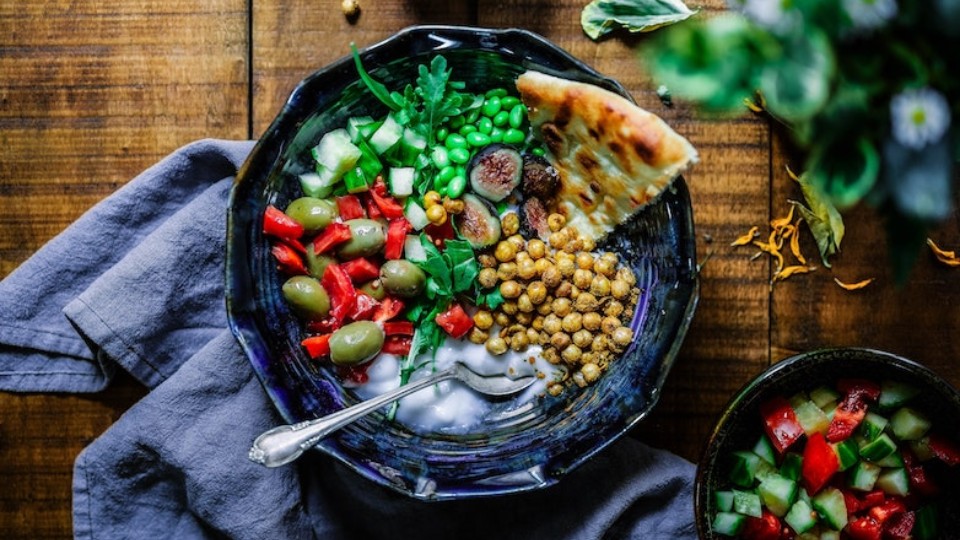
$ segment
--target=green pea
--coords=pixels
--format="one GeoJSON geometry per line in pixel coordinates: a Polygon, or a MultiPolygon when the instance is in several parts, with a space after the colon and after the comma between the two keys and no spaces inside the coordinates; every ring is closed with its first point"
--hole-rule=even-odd
{"type": "Polygon", "coordinates": [[[476,122],[479,117],[481,113],[480,109],[473,109],[467,113],[464,117],[467,124],[472,124],[476,122]]]}
{"type": "Polygon", "coordinates": [[[518,104],[510,110],[509,115],[509,123],[511,127],[518,129],[522,126],[525,119],[527,111],[525,106],[518,104]]]}
{"type": "Polygon", "coordinates": [[[447,186],[437,189],[438,192],[441,197],[445,197],[448,196],[448,190],[447,186]]]}
{"type": "Polygon", "coordinates": [[[463,126],[466,121],[463,115],[458,115],[458,116],[451,118],[448,123],[451,130],[456,130],[463,126]]]}
{"type": "Polygon", "coordinates": [[[459,134],[465,136],[465,137],[471,133],[478,131],[477,126],[469,124],[460,127],[459,134]]]}
{"type": "Polygon", "coordinates": [[[493,121],[489,118],[485,117],[481,117],[477,122],[477,130],[481,133],[489,135],[494,125],[493,121]]]}
{"type": "Polygon", "coordinates": [[[448,152],[446,148],[442,146],[437,146],[432,149],[431,155],[431,159],[433,163],[438,169],[442,169],[449,166],[450,162],[448,152]]]}
{"type": "Polygon", "coordinates": [[[523,131],[513,128],[509,128],[504,134],[503,138],[503,142],[509,144],[517,144],[522,142],[526,139],[526,135],[523,131]]]}
{"type": "Polygon", "coordinates": [[[449,134],[444,142],[445,147],[450,150],[461,148],[465,148],[467,144],[466,139],[461,135],[454,133],[449,134]]]}
{"type": "Polygon", "coordinates": [[[531,151],[534,155],[541,156],[541,157],[545,155],[545,149],[541,147],[535,147],[531,149],[531,151]]]}
{"type": "Polygon", "coordinates": [[[448,196],[452,198],[459,198],[463,193],[466,187],[466,181],[465,176],[459,175],[453,177],[447,187],[448,196]]]}
{"type": "Polygon", "coordinates": [[[495,126],[502,127],[508,123],[510,115],[508,111],[502,110],[496,114],[493,118],[493,123],[495,126]]]}
{"type": "Polygon", "coordinates": [[[437,130],[436,134],[436,138],[438,142],[443,142],[449,133],[449,132],[448,128],[444,127],[442,127],[437,130]]]}
{"type": "Polygon", "coordinates": [[[489,135],[491,142],[498,143],[502,142],[504,133],[504,130],[498,127],[494,127],[489,135]]]}
{"type": "Polygon", "coordinates": [[[450,179],[457,174],[456,168],[452,165],[448,165],[439,170],[437,177],[439,178],[444,182],[449,182],[450,179]]]}
{"type": "Polygon", "coordinates": [[[485,146],[491,143],[490,138],[488,135],[478,132],[474,132],[467,135],[467,141],[470,146],[479,147],[485,146]]]}
{"type": "Polygon", "coordinates": [[[383,330],[375,323],[371,321],[357,321],[344,326],[333,333],[329,341],[331,361],[337,365],[356,365],[368,361],[381,351],[385,338],[383,330]]]}
{"type": "Polygon", "coordinates": [[[484,101],[481,110],[484,116],[492,117],[498,113],[501,109],[502,105],[499,97],[493,96],[484,101]]]}
{"type": "Polygon", "coordinates": [[[440,192],[445,189],[449,182],[451,178],[444,178],[438,175],[433,178],[433,187],[435,191],[440,192]]]}
{"type": "Polygon", "coordinates": [[[450,160],[454,163],[459,164],[464,164],[468,162],[470,158],[470,152],[466,148],[462,147],[458,147],[450,150],[449,155],[450,160]]]}
{"type": "Polygon", "coordinates": [[[501,105],[504,110],[512,110],[513,107],[520,103],[520,99],[515,96],[505,96],[501,98],[501,105]]]}
{"type": "Polygon", "coordinates": [[[501,97],[506,96],[508,92],[505,88],[497,88],[489,90],[485,93],[485,97],[489,98],[494,97],[501,97]]]}

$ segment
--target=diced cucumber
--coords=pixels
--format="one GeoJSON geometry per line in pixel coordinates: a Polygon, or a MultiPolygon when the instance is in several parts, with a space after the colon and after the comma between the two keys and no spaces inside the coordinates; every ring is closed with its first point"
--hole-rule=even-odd
{"type": "Polygon", "coordinates": [[[762,517],[762,505],[760,497],[756,493],[745,491],[733,490],[733,510],[740,514],[756,517],[762,517]]]}
{"type": "Polygon", "coordinates": [[[333,181],[339,180],[344,174],[356,165],[362,154],[359,148],[351,142],[350,137],[346,130],[341,128],[329,132],[324,135],[317,146],[312,149],[312,155],[317,163],[318,173],[322,177],[329,175],[333,181]]]}
{"type": "Polygon", "coordinates": [[[329,177],[325,179],[315,172],[299,174],[299,180],[301,188],[305,195],[316,198],[326,198],[330,196],[333,191],[334,187],[337,182],[333,180],[329,177]]]}
{"type": "Polygon", "coordinates": [[[720,512],[728,512],[732,511],[733,505],[733,492],[728,490],[714,491],[714,498],[717,509],[720,512]]]}
{"type": "Polygon", "coordinates": [[[404,258],[412,262],[425,262],[427,258],[426,250],[424,249],[419,236],[417,235],[406,235],[404,243],[404,258]]]}
{"type": "Polygon", "coordinates": [[[872,441],[868,442],[859,449],[860,456],[866,460],[873,462],[883,459],[896,451],[896,443],[885,433],[883,433],[872,441]]]}
{"type": "Polygon", "coordinates": [[[919,391],[916,387],[897,381],[886,380],[881,382],[881,393],[878,401],[878,405],[881,409],[890,410],[900,407],[917,395],[919,391]]]}
{"type": "Polygon", "coordinates": [[[407,220],[415,230],[421,230],[430,224],[424,209],[411,197],[406,200],[404,211],[404,215],[407,220]]]}
{"type": "Polygon", "coordinates": [[[909,441],[908,445],[916,457],[921,461],[927,461],[933,458],[934,456],[929,446],[929,437],[925,436],[913,441],[909,441]]]}
{"type": "Polygon", "coordinates": [[[711,527],[714,533],[729,536],[735,536],[740,534],[743,529],[746,522],[746,517],[737,513],[729,512],[718,512],[713,521],[711,527]]]}
{"type": "Polygon", "coordinates": [[[819,527],[815,525],[815,527],[807,531],[807,532],[796,535],[795,540],[821,540],[821,532],[819,527]]]}
{"type": "Polygon", "coordinates": [[[891,495],[906,496],[909,490],[909,478],[905,468],[885,469],[878,477],[875,485],[886,493],[891,495]]]}
{"type": "Polygon", "coordinates": [[[860,428],[861,434],[869,441],[871,441],[878,437],[888,424],[888,420],[884,417],[872,412],[867,412],[860,428]]]}
{"type": "Polygon", "coordinates": [[[801,487],[798,491],[798,500],[805,500],[809,505],[811,502],[811,498],[806,490],[806,489],[801,487]]]}
{"type": "Polygon", "coordinates": [[[383,123],[370,137],[369,142],[372,149],[378,154],[382,155],[393,147],[399,142],[403,135],[403,127],[391,116],[387,116],[383,123]]]}
{"type": "Polygon", "coordinates": [[[796,533],[801,534],[806,532],[813,528],[818,523],[817,514],[807,502],[803,500],[798,500],[790,509],[785,516],[784,520],[796,533]]]}
{"type": "Polygon", "coordinates": [[[915,523],[911,532],[914,540],[931,540],[937,538],[939,534],[938,519],[938,512],[935,506],[927,505],[916,510],[915,517],[915,523]]]}
{"type": "Polygon", "coordinates": [[[802,467],[802,458],[799,454],[792,452],[788,452],[784,457],[779,470],[779,474],[784,477],[795,481],[799,479],[802,467]]]}
{"type": "Polygon", "coordinates": [[[818,513],[828,526],[837,531],[841,530],[846,526],[848,519],[847,511],[844,499],[842,493],[836,488],[828,487],[812,498],[811,505],[818,513]]]}
{"type": "Polygon", "coordinates": [[[373,182],[368,179],[362,167],[356,166],[346,173],[343,178],[347,191],[352,194],[368,191],[370,186],[373,182]]]}
{"type": "Polygon", "coordinates": [[[873,462],[877,465],[881,467],[887,468],[904,467],[905,464],[902,455],[898,452],[894,452],[882,459],[873,462]]]}
{"type": "Polygon", "coordinates": [[[397,197],[408,197],[413,194],[414,173],[415,171],[413,167],[394,167],[389,170],[388,183],[391,194],[397,197]]]}
{"type": "Polygon", "coordinates": [[[830,421],[826,414],[812,401],[805,401],[794,408],[797,419],[805,433],[808,437],[816,433],[826,433],[830,425],[830,421]]]}
{"type": "Polygon", "coordinates": [[[931,426],[931,422],[922,414],[909,407],[902,407],[893,414],[890,419],[890,426],[893,433],[898,439],[906,441],[915,440],[919,439],[925,435],[931,426]]]}
{"type": "Polygon", "coordinates": [[[811,401],[822,409],[828,404],[832,402],[836,402],[840,398],[840,394],[834,390],[825,386],[820,386],[811,391],[809,395],[811,401]]]}
{"type": "Polygon", "coordinates": [[[793,395],[787,399],[792,408],[796,409],[797,407],[805,402],[809,401],[809,398],[806,393],[802,392],[793,395]]]}
{"type": "Polygon", "coordinates": [[[365,138],[359,128],[374,123],[374,119],[370,116],[360,116],[358,117],[352,117],[348,119],[346,129],[351,138],[352,142],[356,143],[360,139],[365,138]]]}
{"type": "Polygon", "coordinates": [[[730,469],[730,479],[733,484],[742,487],[751,487],[754,481],[758,467],[761,462],[761,458],[752,452],[746,451],[735,451],[732,455],[733,463],[730,469]]]}
{"type": "Polygon", "coordinates": [[[769,464],[776,464],[776,454],[772,443],[766,435],[761,434],[757,442],[753,448],[753,452],[769,464]]]}
{"type": "Polygon", "coordinates": [[[859,461],[853,468],[849,476],[849,484],[852,489],[867,492],[873,489],[882,470],[880,466],[866,461],[859,461]]]}
{"type": "Polygon", "coordinates": [[[827,415],[828,419],[833,420],[834,414],[838,404],[837,402],[828,402],[823,408],[824,413],[827,415]]]}
{"type": "Polygon", "coordinates": [[[370,184],[383,169],[383,164],[380,158],[366,140],[362,139],[355,143],[362,152],[357,164],[363,171],[370,184]]]}
{"type": "Polygon", "coordinates": [[[761,459],[756,471],[755,478],[758,481],[762,481],[771,475],[779,474],[777,468],[773,465],[762,459],[761,459]]]}
{"type": "Polygon", "coordinates": [[[838,457],[839,467],[839,471],[844,471],[848,469],[859,461],[859,449],[856,442],[851,438],[847,438],[840,442],[831,444],[838,457]]]}
{"type": "Polygon", "coordinates": [[[776,516],[781,517],[785,515],[796,499],[798,486],[795,481],[785,478],[777,474],[772,474],[763,480],[758,487],[758,493],[763,504],[776,516]]]}
{"type": "Polygon", "coordinates": [[[827,529],[822,531],[821,531],[819,536],[819,540],[840,540],[840,532],[827,529]]]}
{"type": "Polygon", "coordinates": [[[402,162],[407,165],[414,165],[418,156],[424,153],[428,141],[420,134],[410,129],[405,129],[400,143],[401,147],[400,156],[402,162]]]}

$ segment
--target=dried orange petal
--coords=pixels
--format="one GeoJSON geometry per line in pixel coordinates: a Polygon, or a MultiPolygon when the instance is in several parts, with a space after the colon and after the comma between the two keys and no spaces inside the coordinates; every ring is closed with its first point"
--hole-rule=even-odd
{"type": "Polygon", "coordinates": [[[948,266],[955,267],[960,266],[960,261],[954,251],[947,251],[940,248],[932,239],[928,238],[926,243],[934,254],[938,261],[948,266]]]}
{"type": "Polygon", "coordinates": [[[733,246],[741,246],[749,244],[758,234],[759,228],[754,225],[747,233],[742,236],[738,238],[729,245],[733,246]]]}
{"type": "Polygon", "coordinates": [[[771,220],[770,223],[771,228],[777,231],[781,230],[792,223],[795,208],[792,204],[787,216],[771,220]]]}
{"type": "Polygon", "coordinates": [[[800,250],[799,241],[799,220],[796,225],[794,230],[797,231],[790,238],[790,248],[792,253],[799,263],[805,265],[806,261],[800,250]]]}
{"type": "Polygon", "coordinates": [[[767,253],[776,258],[778,262],[775,273],[779,273],[783,268],[784,262],[783,255],[779,251],[776,246],[758,241],[753,241],[752,244],[757,247],[763,252],[767,253]]]}
{"type": "Polygon", "coordinates": [[[793,265],[783,268],[781,271],[774,274],[772,281],[782,281],[790,277],[795,274],[799,274],[808,273],[814,269],[805,265],[793,265]]]}
{"type": "Polygon", "coordinates": [[[849,291],[861,289],[865,287],[875,280],[873,278],[866,279],[859,282],[850,284],[843,282],[837,278],[834,278],[835,283],[844,289],[849,291]]]}

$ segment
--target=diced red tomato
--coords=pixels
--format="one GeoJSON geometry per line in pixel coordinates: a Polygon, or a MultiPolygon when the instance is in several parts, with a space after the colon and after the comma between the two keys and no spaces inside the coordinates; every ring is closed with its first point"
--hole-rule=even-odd
{"type": "Polygon", "coordinates": [[[921,495],[928,496],[932,496],[938,494],[940,490],[938,486],[928,474],[923,464],[915,463],[906,466],[911,490],[921,495]]]}
{"type": "Polygon", "coordinates": [[[451,240],[457,236],[452,224],[452,220],[448,220],[441,224],[433,224],[427,225],[424,229],[424,231],[427,235],[438,247],[442,248],[446,240],[451,240]]]}
{"type": "Polygon", "coordinates": [[[339,214],[342,220],[345,221],[352,219],[364,218],[366,215],[359,199],[356,195],[349,194],[349,195],[340,196],[336,198],[339,214]]]}
{"type": "Polygon", "coordinates": [[[907,511],[907,507],[901,500],[895,499],[888,499],[882,503],[869,509],[868,515],[876,520],[879,524],[883,525],[887,520],[896,515],[907,511]]]}
{"type": "Polygon", "coordinates": [[[271,254],[277,260],[280,271],[289,275],[300,275],[307,274],[308,272],[301,257],[287,244],[277,242],[271,248],[271,254]]]}
{"type": "Polygon", "coordinates": [[[323,319],[310,321],[307,322],[306,327],[307,331],[321,333],[331,333],[338,329],[342,326],[342,321],[338,321],[332,317],[329,316],[323,319]]]}
{"type": "Polygon", "coordinates": [[[845,395],[855,395],[866,399],[866,400],[875,402],[879,397],[881,392],[881,387],[875,382],[870,380],[853,378],[855,379],[842,379],[838,380],[837,387],[840,392],[845,395]]]}
{"type": "Polygon", "coordinates": [[[359,385],[365,384],[369,379],[368,370],[370,363],[368,362],[362,364],[350,366],[336,366],[336,371],[339,378],[344,381],[350,384],[359,385]]]}
{"type": "Polygon", "coordinates": [[[350,240],[352,236],[349,226],[343,223],[335,222],[330,224],[318,235],[313,239],[313,249],[316,254],[322,254],[341,244],[350,240]]]}
{"type": "Polygon", "coordinates": [[[388,227],[384,249],[384,258],[388,260],[400,259],[403,253],[404,245],[407,233],[412,229],[408,221],[404,217],[394,219],[390,220],[388,227]]]}
{"type": "Polygon", "coordinates": [[[863,516],[848,523],[845,529],[851,539],[858,540],[881,540],[882,536],[882,532],[881,525],[871,517],[867,516],[863,516]]]}
{"type": "Polygon", "coordinates": [[[389,336],[394,335],[413,336],[414,332],[414,326],[412,322],[408,321],[389,321],[383,323],[383,328],[385,335],[389,336]]]}
{"type": "Polygon", "coordinates": [[[385,340],[381,352],[389,354],[404,356],[409,354],[412,346],[412,338],[408,336],[396,335],[390,335],[385,340]]]}
{"type": "Polygon", "coordinates": [[[884,526],[884,538],[891,540],[908,540],[911,536],[912,531],[916,521],[916,516],[914,512],[910,511],[905,511],[890,518],[884,526]]]}
{"type": "Polygon", "coordinates": [[[363,283],[379,277],[380,270],[378,266],[366,258],[361,257],[341,263],[342,268],[351,278],[356,283],[363,283]]]}
{"type": "Polygon", "coordinates": [[[830,423],[826,437],[831,442],[840,442],[851,436],[856,429],[861,423],[867,413],[866,394],[859,391],[855,391],[846,394],[840,403],[836,407],[833,418],[830,423]]]}
{"type": "Polygon", "coordinates": [[[848,516],[852,515],[858,512],[862,507],[862,502],[857,497],[857,496],[848,490],[841,490],[843,497],[848,516]]]}
{"type": "Polygon", "coordinates": [[[376,322],[384,322],[394,318],[403,310],[404,306],[403,302],[393,297],[387,296],[382,300],[378,309],[372,318],[376,322]]]}
{"type": "Polygon", "coordinates": [[[933,455],[951,467],[960,464],[960,447],[938,433],[932,433],[928,439],[928,445],[930,450],[933,455]]]}
{"type": "Polygon", "coordinates": [[[320,357],[329,355],[330,351],[329,341],[332,334],[324,334],[324,335],[308,337],[302,340],[301,344],[306,350],[311,359],[315,359],[320,357]]]}
{"type": "Polygon", "coordinates": [[[448,334],[453,337],[458,339],[467,334],[474,325],[473,319],[468,315],[458,303],[452,303],[450,307],[444,312],[439,314],[435,318],[435,322],[448,334]]]}
{"type": "Polygon", "coordinates": [[[393,219],[403,217],[403,208],[396,199],[390,196],[387,192],[387,187],[382,176],[377,176],[373,186],[369,193],[382,214],[386,219],[393,219]]]}
{"type": "Polygon", "coordinates": [[[741,534],[745,540],[779,540],[781,535],[781,529],[782,527],[779,518],[764,508],[761,518],[751,516],[747,518],[744,528],[741,534]]]}
{"type": "Polygon", "coordinates": [[[352,312],[357,300],[357,293],[350,278],[339,264],[334,263],[327,265],[321,280],[321,284],[329,295],[331,304],[330,316],[341,324],[348,314],[352,312]]]}
{"type": "Polygon", "coordinates": [[[813,495],[821,490],[839,468],[839,460],[834,450],[827,442],[821,433],[814,433],[808,440],[805,446],[802,458],[801,475],[802,481],[809,494],[813,495]]]}
{"type": "Polygon", "coordinates": [[[860,505],[860,509],[867,509],[882,504],[886,499],[886,493],[879,489],[874,489],[862,497],[860,505]]]}
{"type": "Polygon", "coordinates": [[[372,297],[359,291],[356,296],[356,301],[353,310],[346,316],[353,321],[367,320],[371,320],[376,312],[380,305],[378,301],[372,297]]]}
{"type": "Polygon", "coordinates": [[[785,398],[777,396],[761,405],[760,410],[764,423],[766,434],[777,450],[781,454],[802,436],[804,432],[797,419],[793,409],[785,398]]]}
{"type": "Polygon", "coordinates": [[[283,238],[298,239],[303,235],[304,229],[301,224],[277,208],[270,204],[266,209],[264,215],[263,228],[263,232],[268,235],[278,238],[283,238]]]}

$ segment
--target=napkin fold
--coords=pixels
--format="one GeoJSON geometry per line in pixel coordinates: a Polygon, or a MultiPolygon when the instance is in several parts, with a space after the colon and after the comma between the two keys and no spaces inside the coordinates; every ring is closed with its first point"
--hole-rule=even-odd
{"type": "Polygon", "coordinates": [[[625,436],[563,479],[557,486],[533,492],[486,499],[427,503],[410,499],[367,481],[326,455],[313,451],[291,466],[268,470],[247,460],[249,445],[258,434],[281,421],[227,326],[223,294],[223,263],[227,200],[235,172],[253,146],[251,142],[202,140],[180,149],[102,201],[0,283],[0,390],[20,392],[96,392],[106,387],[118,368],[126,370],[152,390],[77,457],[74,474],[74,533],[77,538],[505,538],[696,538],[692,505],[693,466],[683,459],[625,436]]]}

